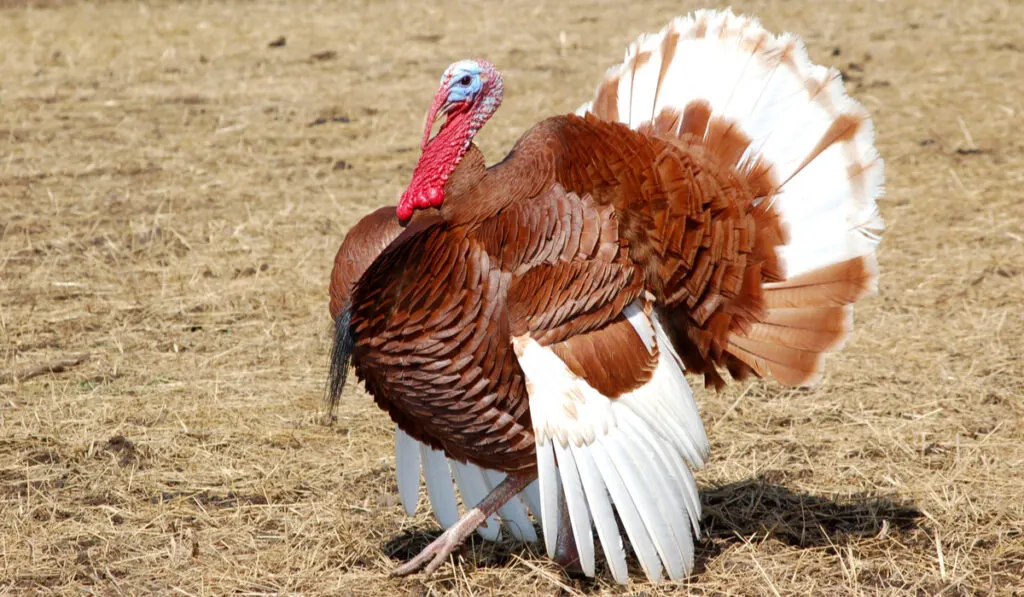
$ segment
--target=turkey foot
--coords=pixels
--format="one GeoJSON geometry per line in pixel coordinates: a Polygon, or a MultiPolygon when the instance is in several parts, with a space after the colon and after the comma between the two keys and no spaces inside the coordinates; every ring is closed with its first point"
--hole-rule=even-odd
{"type": "Polygon", "coordinates": [[[474,508],[465,514],[453,525],[412,559],[393,570],[392,576],[405,576],[422,569],[427,577],[431,575],[465,540],[472,533],[502,506],[521,491],[536,478],[536,474],[523,476],[509,475],[474,508]]]}

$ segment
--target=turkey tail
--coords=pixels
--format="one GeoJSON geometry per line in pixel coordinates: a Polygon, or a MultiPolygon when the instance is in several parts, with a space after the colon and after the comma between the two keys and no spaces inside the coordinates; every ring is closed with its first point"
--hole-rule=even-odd
{"type": "Polygon", "coordinates": [[[576,112],[626,124],[644,133],[680,138],[704,147],[737,173],[753,196],[749,209],[758,226],[747,270],[755,279],[744,283],[740,298],[713,303],[731,318],[690,316],[676,335],[692,347],[680,346],[680,355],[699,353],[698,367],[715,386],[722,385],[714,366],[723,364],[737,378],[752,371],[794,386],[813,383],[820,377],[825,352],[838,348],[852,330],[852,303],[876,289],[877,269],[874,254],[884,226],[875,201],[882,195],[883,164],[874,147],[873,124],[862,106],[846,95],[839,72],[811,63],[802,42],[791,34],[772,35],[755,18],[726,11],[701,11],[674,20],[659,33],[643,35],[627,49],[623,63],[610,69],[592,99],[576,112]],[[716,322],[713,330],[702,322],[716,322]]]}
{"type": "Polygon", "coordinates": [[[330,355],[330,364],[326,395],[327,408],[328,415],[333,415],[339,401],[346,382],[353,349],[355,345],[355,339],[351,325],[351,308],[347,305],[336,317],[334,321],[335,332],[333,345],[330,355]]]}
{"type": "Polygon", "coordinates": [[[763,290],[766,313],[746,330],[730,333],[727,352],[762,376],[770,375],[785,385],[811,385],[817,382],[823,373],[825,352],[840,349],[853,329],[852,305],[860,298],[876,291],[877,269],[872,255],[854,258],[789,278],[783,282],[766,284],[763,290]]]}

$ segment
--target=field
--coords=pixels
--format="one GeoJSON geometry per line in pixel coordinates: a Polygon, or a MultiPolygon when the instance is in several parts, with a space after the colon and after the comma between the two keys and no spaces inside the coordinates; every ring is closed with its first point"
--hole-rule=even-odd
{"type": "Polygon", "coordinates": [[[479,138],[488,159],[498,161],[521,133],[542,117],[576,109],[631,39],[703,4],[685,1],[369,2],[82,2],[0,0],[0,594],[121,595],[399,595],[666,594],[677,591],[698,595],[1024,595],[1024,98],[1024,4],[1013,1],[737,1],[733,8],[759,15],[770,30],[799,32],[816,62],[840,67],[852,93],[872,112],[887,171],[880,293],[858,305],[856,337],[830,361],[825,381],[814,390],[794,391],[763,382],[736,384],[720,394],[698,391],[712,446],[712,461],[698,477],[706,510],[696,572],[686,583],[654,587],[636,571],[629,587],[566,577],[534,545],[475,543],[431,578],[392,579],[387,572],[438,533],[424,506],[408,519],[396,501],[390,422],[361,389],[349,386],[333,425],[327,425],[322,401],[330,341],[326,286],[332,258],[346,230],[368,210],[395,202],[416,163],[423,116],[443,68],[454,59],[482,55],[493,60],[506,76],[505,104],[479,138]]]}

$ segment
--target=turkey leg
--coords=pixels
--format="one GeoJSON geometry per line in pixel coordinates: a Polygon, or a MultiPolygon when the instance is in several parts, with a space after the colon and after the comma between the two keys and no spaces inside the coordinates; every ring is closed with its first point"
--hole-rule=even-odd
{"type": "Polygon", "coordinates": [[[467,537],[471,534],[503,505],[520,492],[536,478],[536,474],[520,476],[516,475],[509,475],[474,508],[465,514],[453,525],[412,559],[392,571],[392,576],[404,576],[414,573],[422,568],[425,575],[429,576],[447,559],[449,555],[463,543],[467,537]]]}
{"type": "Polygon", "coordinates": [[[582,569],[579,563],[579,556],[572,528],[566,500],[562,499],[560,505],[560,517],[557,535],[555,552],[553,560],[557,564],[564,568],[567,572],[574,573],[581,573],[582,569]]]}

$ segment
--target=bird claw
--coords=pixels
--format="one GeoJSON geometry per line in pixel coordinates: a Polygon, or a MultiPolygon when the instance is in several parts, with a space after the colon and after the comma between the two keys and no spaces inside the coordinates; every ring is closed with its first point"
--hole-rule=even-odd
{"type": "Polygon", "coordinates": [[[391,576],[407,576],[423,568],[424,576],[430,576],[445,562],[452,553],[462,545],[466,536],[459,536],[458,526],[453,526],[427,546],[417,555],[407,562],[397,567],[391,572],[391,576]]]}
{"type": "Polygon", "coordinates": [[[479,527],[504,504],[521,491],[534,479],[536,475],[509,475],[485,497],[479,505],[463,515],[457,522],[446,530],[412,559],[394,569],[391,576],[407,576],[423,568],[425,577],[431,575],[479,527]]]}

